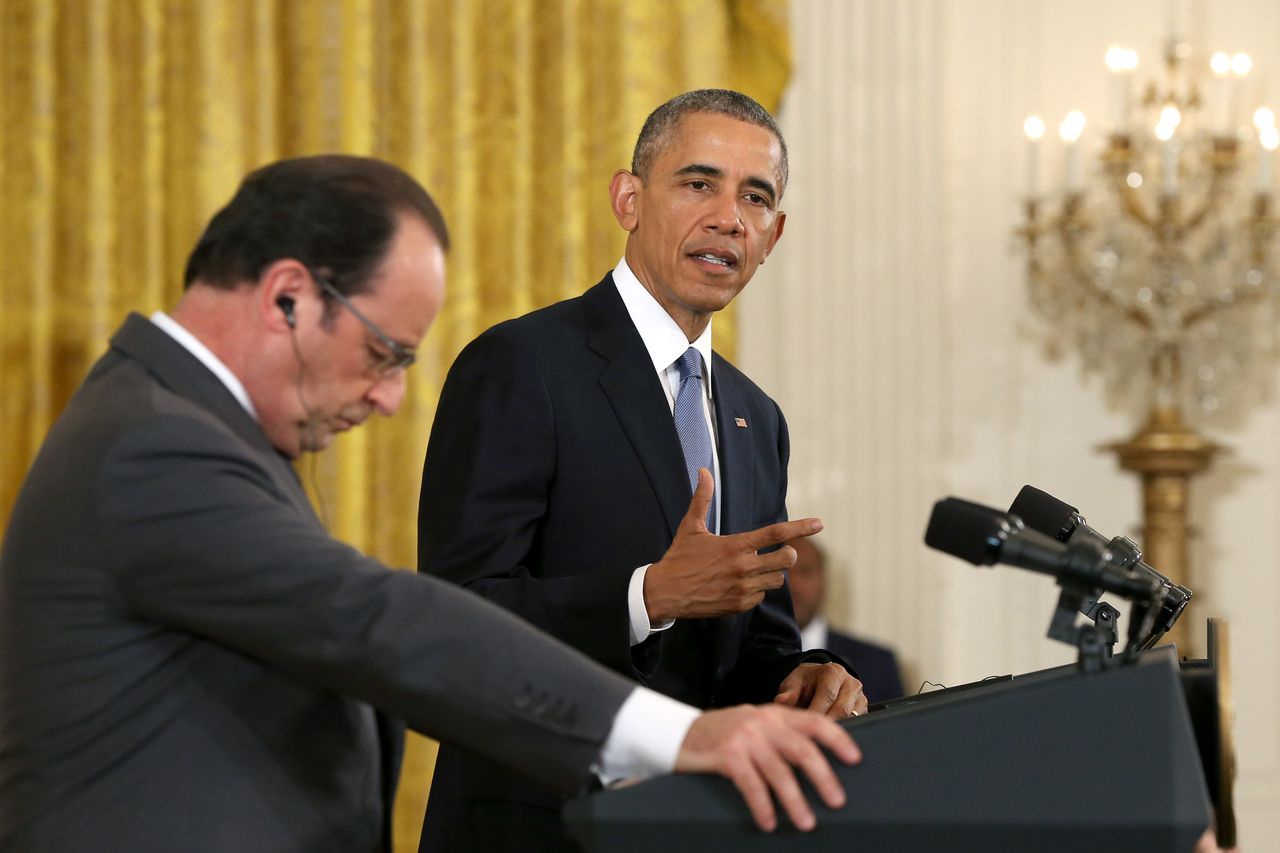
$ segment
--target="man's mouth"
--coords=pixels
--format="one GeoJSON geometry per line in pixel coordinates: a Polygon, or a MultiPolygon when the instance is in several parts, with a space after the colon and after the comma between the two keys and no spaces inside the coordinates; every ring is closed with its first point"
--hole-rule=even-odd
{"type": "Polygon", "coordinates": [[[345,415],[338,415],[331,420],[335,431],[342,432],[353,429],[361,425],[365,421],[368,416],[368,411],[351,412],[345,415]]]}
{"type": "Polygon", "coordinates": [[[729,253],[725,253],[713,251],[702,251],[689,254],[692,258],[727,269],[735,267],[737,262],[735,256],[729,253]]]}

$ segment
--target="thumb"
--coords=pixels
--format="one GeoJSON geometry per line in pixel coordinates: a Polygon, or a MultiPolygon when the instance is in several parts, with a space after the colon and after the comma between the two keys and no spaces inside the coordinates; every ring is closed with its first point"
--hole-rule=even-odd
{"type": "Polygon", "coordinates": [[[704,467],[698,470],[698,483],[691,500],[689,509],[682,524],[683,527],[691,527],[695,531],[707,532],[706,517],[714,493],[714,481],[710,472],[704,467]]]}

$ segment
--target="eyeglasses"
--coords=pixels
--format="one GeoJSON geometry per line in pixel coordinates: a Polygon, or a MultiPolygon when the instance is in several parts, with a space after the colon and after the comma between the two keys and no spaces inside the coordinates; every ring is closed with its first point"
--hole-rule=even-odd
{"type": "Polygon", "coordinates": [[[384,378],[399,373],[413,364],[416,359],[416,352],[395,341],[353,305],[350,300],[337,290],[329,278],[319,275],[313,271],[312,275],[322,291],[336,300],[356,317],[388,352],[377,354],[381,357],[373,369],[378,376],[384,378]]]}

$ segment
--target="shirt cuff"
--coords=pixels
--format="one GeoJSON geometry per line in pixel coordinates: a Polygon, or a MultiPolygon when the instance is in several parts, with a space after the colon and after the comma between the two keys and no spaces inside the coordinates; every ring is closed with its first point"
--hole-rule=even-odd
{"type": "Polygon", "coordinates": [[[674,771],[680,748],[691,725],[702,714],[699,710],[644,687],[637,687],[628,697],[620,708],[596,765],[592,769],[606,786],[625,779],[642,778],[674,771]]]}
{"type": "Polygon", "coordinates": [[[628,604],[630,619],[630,645],[635,646],[645,641],[651,634],[668,629],[674,624],[674,620],[670,620],[657,626],[652,626],[647,613],[647,609],[643,594],[644,580],[649,564],[635,570],[631,578],[628,589],[628,604]]]}

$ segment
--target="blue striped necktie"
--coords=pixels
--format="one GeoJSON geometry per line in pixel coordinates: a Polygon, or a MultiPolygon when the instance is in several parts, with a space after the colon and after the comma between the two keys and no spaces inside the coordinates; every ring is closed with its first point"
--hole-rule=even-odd
{"type": "MultiPolygon", "coordinates": [[[[706,467],[714,476],[713,448],[704,413],[703,404],[704,396],[701,355],[695,347],[689,347],[676,363],[680,379],[679,389],[675,401],[673,413],[676,429],[683,451],[692,492],[697,487],[699,467],[706,467]]],[[[711,532],[716,532],[715,502],[713,498],[707,512],[707,527],[711,532]]]]}

